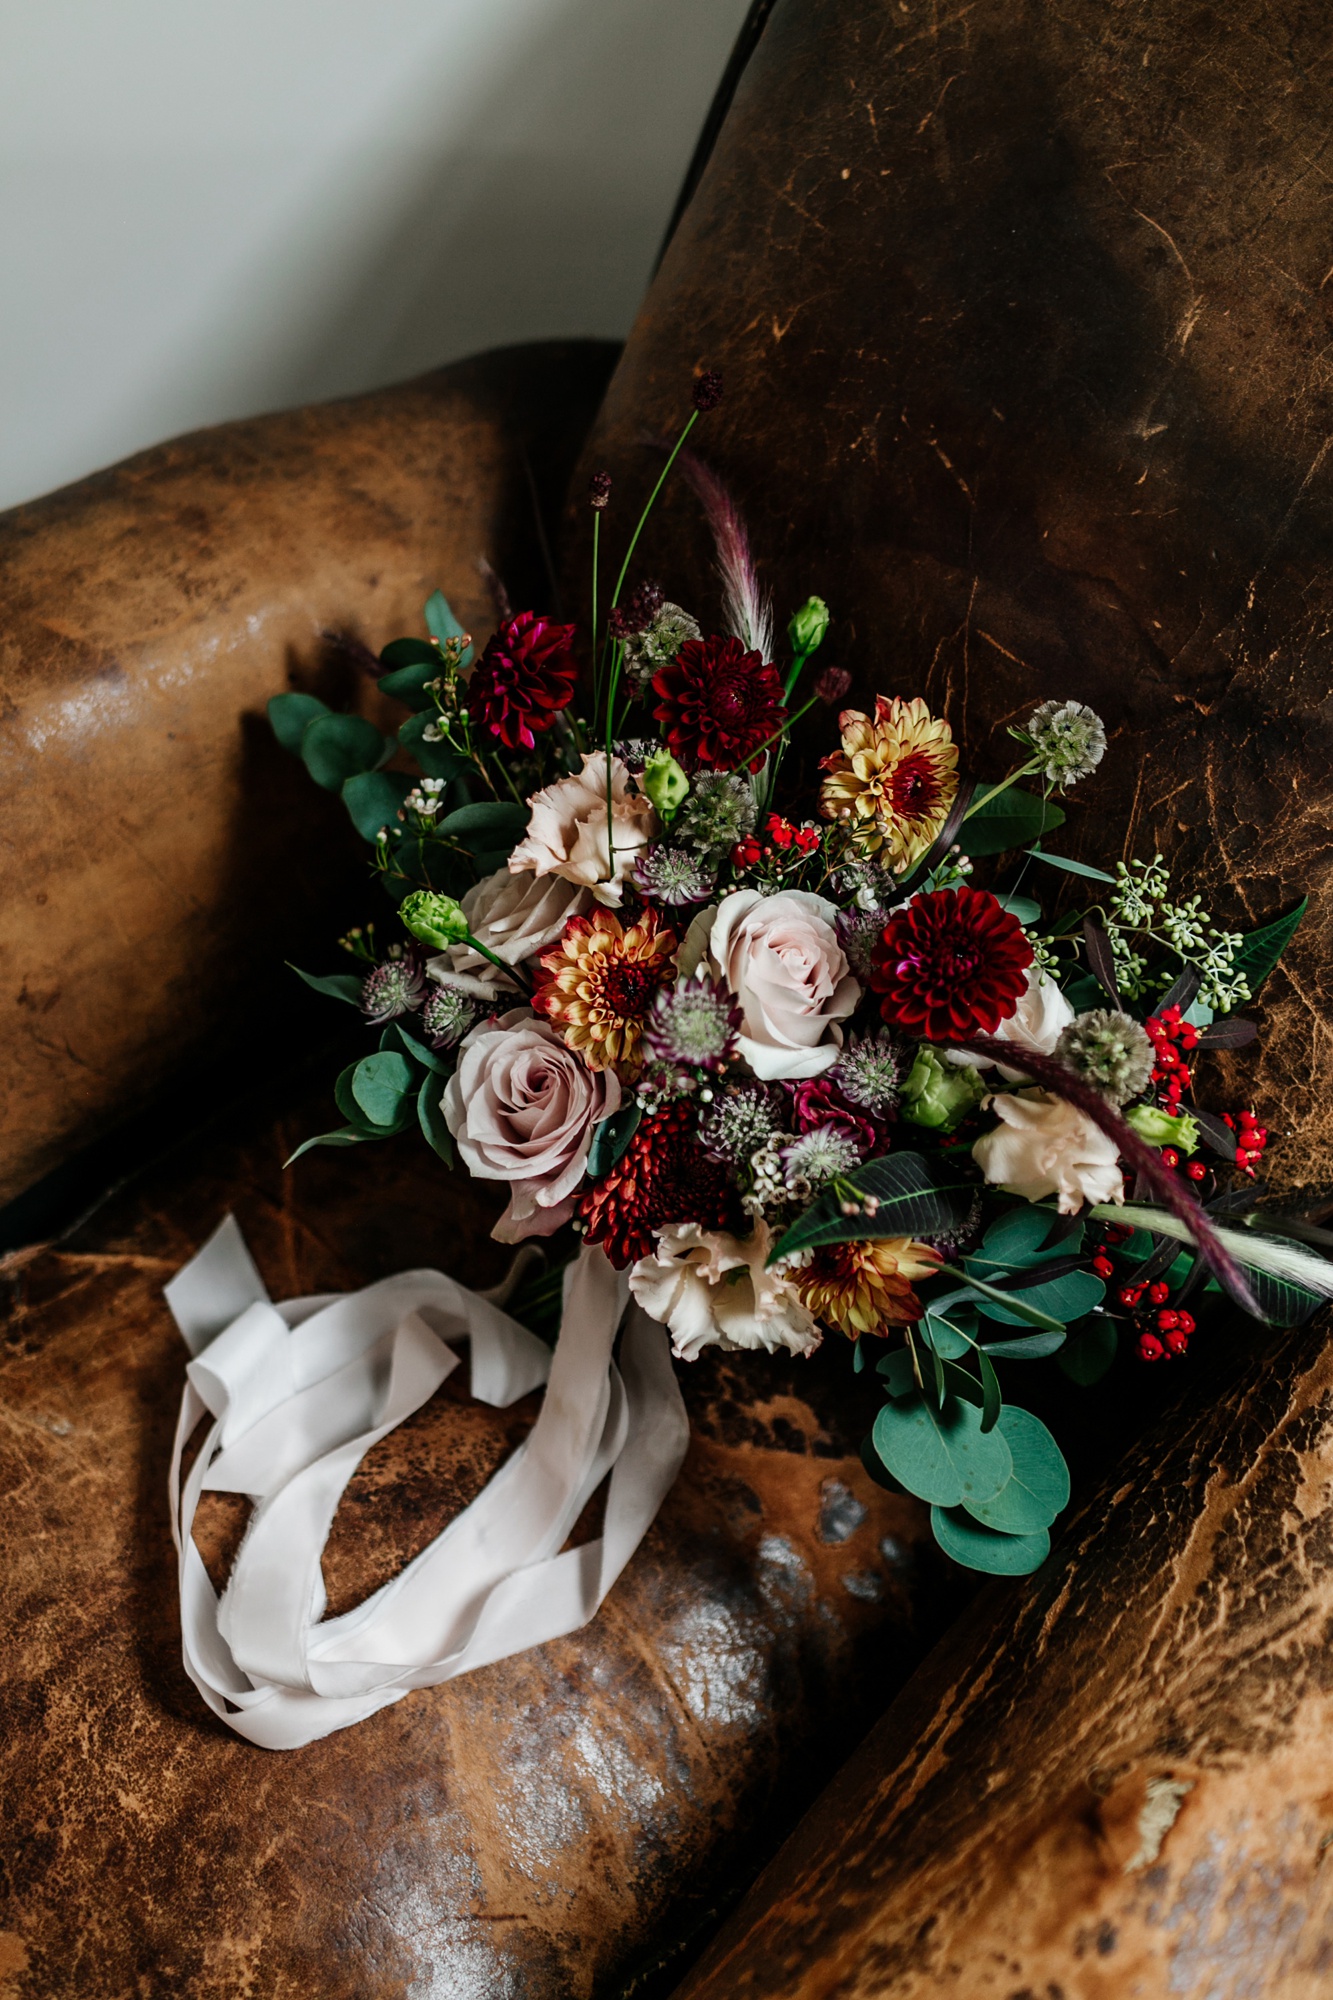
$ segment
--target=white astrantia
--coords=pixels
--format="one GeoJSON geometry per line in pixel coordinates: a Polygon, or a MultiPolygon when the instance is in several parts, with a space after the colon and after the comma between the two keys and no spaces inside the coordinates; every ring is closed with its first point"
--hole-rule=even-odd
{"type": "Polygon", "coordinates": [[[815,1322],[782,1270],[766,1266],[773,1239],[768,1224],[760,1217],[746,1240],[687,1221],[658,1230],[656,1254],[639,1259],[628,1275],[631,1292],[646,1313],[670,1329],[674,1354],[685,1360],[695,1360],[706,1346],[716,1345],[725,1351],[760,1350],[809,1354],[822,1340],[815,1322]]]}

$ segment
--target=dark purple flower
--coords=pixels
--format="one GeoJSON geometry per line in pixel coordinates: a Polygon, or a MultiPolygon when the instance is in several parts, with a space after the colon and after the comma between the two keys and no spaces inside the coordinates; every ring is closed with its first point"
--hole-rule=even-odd
{"type": "Polygon", "coordinates": [[[856,1146],[861,1158],[869,1157],[880,1149],[881,1135],[876,1123],[863,1109],[853,1104],[826,1075],[786,1086],[792,1100],[793,1115],[798,1131],[803,1133],[828,1128],[836,1130],[856,1146]]]}
{"type": "Polygon", "coordinates": [[[608,503],[612,487],[611,475],[604,470],[598,470],[591,475],[588,488],[588,504],[596,511],[603,511],[608,503]]]}
{"type": "Polygon", "coordinates": [[[722,374],[714,369],[708,369],[701,372],[695,379],[693,390],[694,407],[701,414],[706,414],[717,406],[722,397],[722,374]]]}

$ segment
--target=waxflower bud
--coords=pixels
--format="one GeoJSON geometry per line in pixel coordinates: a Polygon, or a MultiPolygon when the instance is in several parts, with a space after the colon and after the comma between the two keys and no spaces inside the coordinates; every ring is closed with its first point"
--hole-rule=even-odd
{"type": "Polygon", "coordinates": [[[648,797],[663,819],[669,823],[684,801],[689,791],[689,781],[683,769],[669,751],[660,750],[648,759],[639,782],[641,791],[648,797]]]}
{"type": "Polygon", "coordinates": [[[830,621],[830,616],[826,602],[818,596],[811,596],[792,618],[788,627],[788,639],[793,653],[808,656],[820,646],[826,634],[830,621]]]}
{"type": "Polygon", "coordinates": [[[949,1129],[980,1101],[987,1089],[975,1069],[946,1063],[934,1049],[922,1044],[904,1086],[898,1115],[905,1120],[929,1129],[949,1129]]]}
{"type": "Polygon", "coordinates": [[[421,942],[438,949],[463,941],[469,935],[469,924],[460,904],[456,899],[438,892],[428,891],[414,891],[406,897],[400,907],[400,916],[407,929],[421,942]]]}
{"type": "Polygon", "coordinates": [[[1155,1106],[1140,1104],[1130,1107],[1125,1114],[1126,1120],[1141,1138],[1154,1145],[1176,1147],[1181,1153],[1192,1154],[1199,1144],[1199,1128],[1195,1119],[1187,1111],[1174,1115],[1155,1106]]]}

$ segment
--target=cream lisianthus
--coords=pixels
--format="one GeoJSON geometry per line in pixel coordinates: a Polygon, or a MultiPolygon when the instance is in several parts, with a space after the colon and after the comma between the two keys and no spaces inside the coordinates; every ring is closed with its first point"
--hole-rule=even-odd
{"type": "Polygon", "coordinates": [[[994,1095],[987,1104],[1001,1122],[975,1142],[971,1152],[987,1181],[1034,1203],[1056,1193],[1061,1214],[1075,1214],[1084,1202],[1122,1202],[1123,1186],[1116,1145],[1085,1114],[1061,1099],[1037,1089],[994,1095]]]}
{"type": "Polygon", "coordinates": [[[692,1361],[710,1344],[728,1351],[755,1349],[809,1354],[820,1344],[820,1332],[789,1279],[779,1270],[765,1266],[773,1242],[768,1224],[760,1217],[745,1240],[686,1221],[659,1229],[656,1254],[639,1259],[628,1276],[631,1292],[645,1313],[668,1326],[676,1356],[692,1361]]]}
{"type": "MultiPolygon", "coordinates": [[[[1034,967],[1028,967],[1026,990],[1019,999],[1014,1012],[1000,1022],[993,1037],[1047,1055],[1054,1054],[1062,1034],[1074,1019],[1073,1009],[1054,981],[1034,967]]],[[[957,1065],[983,1070],[992,1066],[990,1060],[958,1051],[947,1051],[948,1060],[957,1065]]],[[[1000,1064],[999,1073],[1007,1081],[1012,1083],[1025,1081],[1025,1072],[1000,1064]]]]}
{"type": "Polygon", "coordinates": [[[622,759],[595,752],[584,754],[582,772],[556,781],[531,797],[529,830],[510,855],[509,870],[516,875],[529,870],[538,877],[553,875],[588,889],[599,904],[618,906],[622,900],[624,883],[642,852],[659,830],[659,819],[651,800],[631,788],[629,771],[622,759]],[[608,761],[610,805],[608,816],[608,761]]]}

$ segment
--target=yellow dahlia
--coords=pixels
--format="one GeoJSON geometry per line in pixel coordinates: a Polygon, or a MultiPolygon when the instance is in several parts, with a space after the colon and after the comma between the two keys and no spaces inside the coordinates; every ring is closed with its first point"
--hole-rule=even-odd
{"type": "Polygon", "coordinates": [[[600,907],[589,917],[578,916],[568,921],[559,944],[539,960],[547,976],[535,992],[532,1005],[561,1030],[568,1045],[580,1052],[591,1069],[636,1066],[643,1024],[659,989],[673,977],[678,939],[649,908],[627,930],[612,911],[600,907]]]}
{"type": "Polygon", "coordinates": [[[947,820],[957,792],[957,750],[946,721],[932,717],[923,699],[905,701],[879,696],[873,718],[852,709],[840,714],[841,749],[822,760],[821,767],[827,774],[821,790],[821,810],[826,817],[844,824],[861,851],[876,855],[901,872],[925,855],[947,820]]]}
{"type": "Polygon", "coordinates": [[[842,1242],[817,1248],[807,1265],[789,1273],[802,1301],[815,1319],[856,1339],[864,1332],[883,1334],[891,1326],[916,1323],[924,1309],[910,1281],[934,1275],[941,1261],[937,1252],[908,1237],[842,1242]]]}

